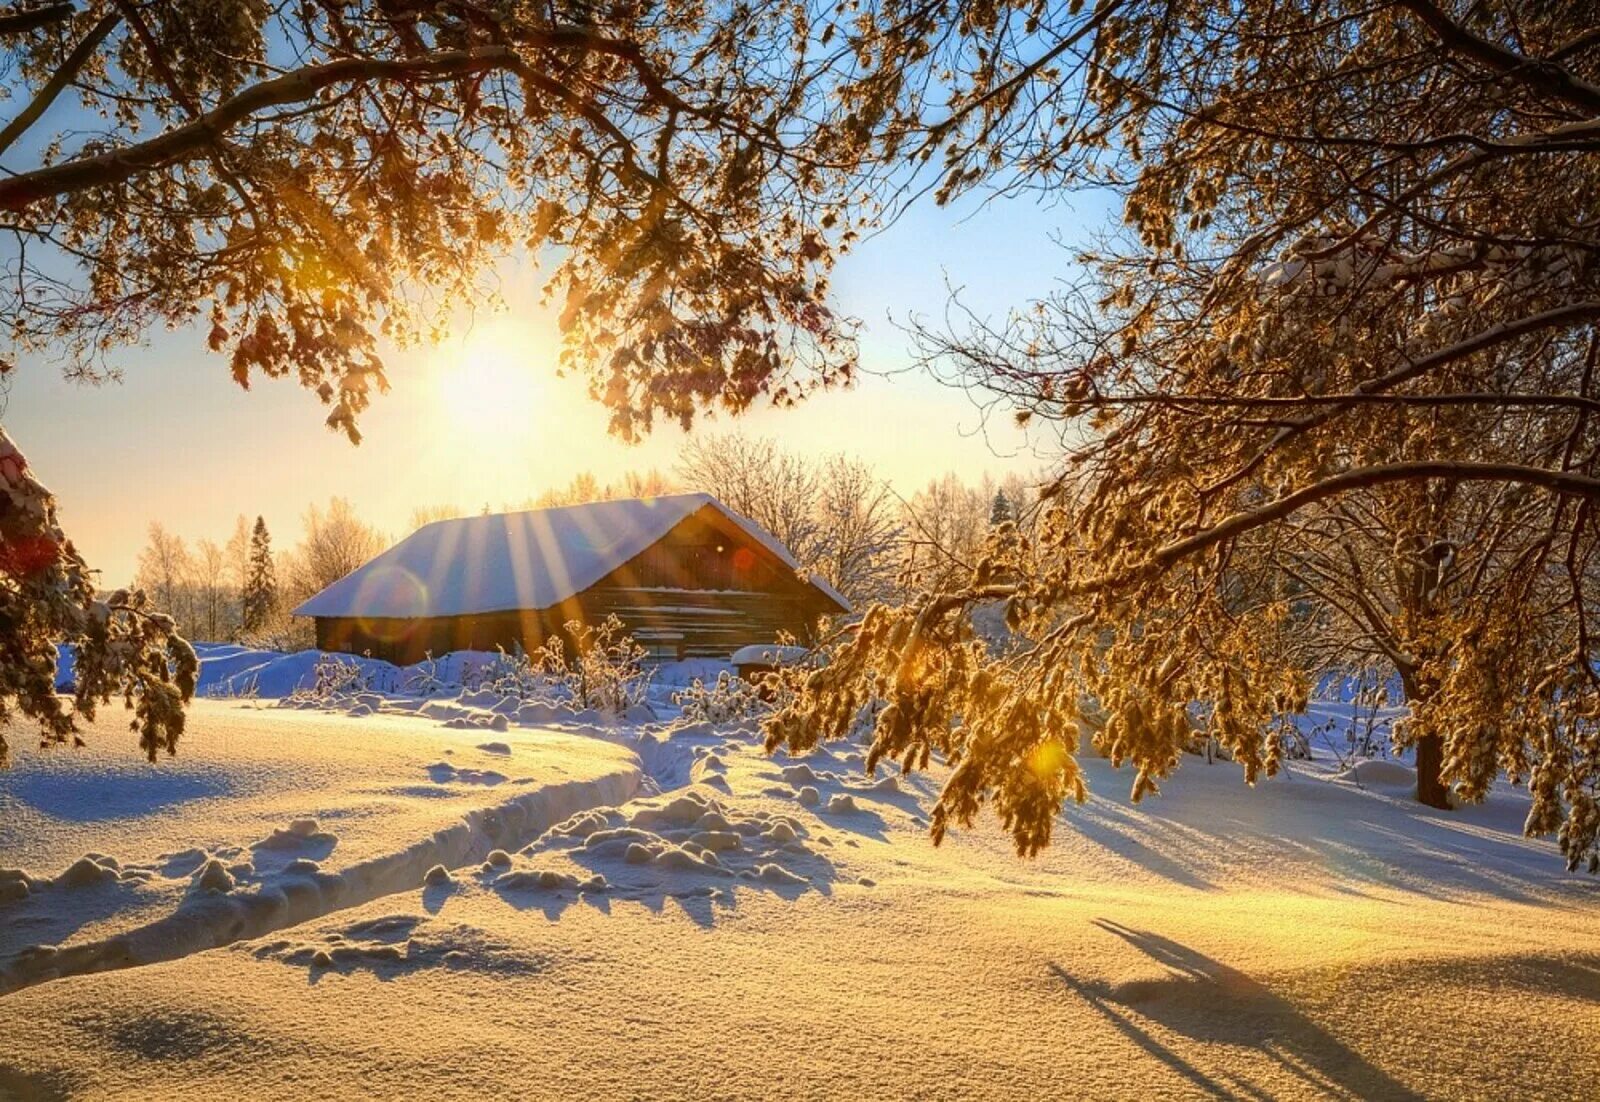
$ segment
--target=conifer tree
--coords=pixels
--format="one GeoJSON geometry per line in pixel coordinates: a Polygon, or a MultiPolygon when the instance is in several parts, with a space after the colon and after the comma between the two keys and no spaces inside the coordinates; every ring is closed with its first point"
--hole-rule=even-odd
{"type": "Polygon", "coordinates": [[[1015,514],[1011,503],[1003,490],[997,490],[992,502],[989,519],[990,526],[995,527],[1003,523],[1015,521],[1015,514]]]}
{"type": "Polygon", "coordinates": [[[243,625],[246,632],[258,632],[269,623],[277,608],[278,594],[269,532],[262,517],[258,515],[253,528],[250,543],[249,568],[243,595],[243,625]]]}

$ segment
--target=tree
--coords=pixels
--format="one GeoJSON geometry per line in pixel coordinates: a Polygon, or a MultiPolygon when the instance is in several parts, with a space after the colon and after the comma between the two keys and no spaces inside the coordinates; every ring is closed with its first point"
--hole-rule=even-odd
{"type": "Polygon", "coordinates": [[[16,64],[8,72],[12,101],[24,105],[0,136],[18,169],[0,182],[0,203],[22,258],[0,300],[13,335],[24,348],[64,352],[75,374],[102,375],[107,351],[136,339],[153,324],[202,320],[242,386],[258,375],[296,378],[330,407],[328,424],[356,438],[358,414],[387,385],[379,339],[416,340],[489,292],[492,263],[513,245],[555,258],[548,291],[563,298],[564,368],[587,373],[625,436],[647,430],[658,415],[687,423],[706,404],[740,411],[756,400],[790,401],[816,384],[846,379],[854,363],[847,331],[825,305],[827,267],[853,216],[837,160],[818,148],[837,109],[825,91],[833,58],[773,65],[767,45],[810,37],[805,7],[668,4],[665,8],[597,10],[590,5],[489,5],[477,0],[371,5],[347,0],[305,5],[171,3],[55,5],[0,26],[16,64]],[[77,101],[70,129],[39,133],[54,104],[77,101]],[[78,261],[78,273],[64,280],[50,253],[78,261]],[[30,168],[15,158],[29,148],[49,151],[30,168]]]}
{"type": "Polygon", "coordinates": [[[689,439],[676,468],[684,486],[712,494],[730,508],[763,526],[788,548],[805,573],[818,573],[854,604],[887,598],[894,591],[904,530],[892,490],[862,461],[840,454],[815,458],[784,450],[770,440],[729,434],[689,439]]]}
{"type": "Polygon", "coordinates": [[[857,607],[892,596],[900,566],[899,553],[905,530],[897,513],[898,502],[889,486],[862,461],[835,454],[822,464],[816,507],[817,548],[814,560],[809,565],[857,607]]]}
{"type": "Polygon", "coordinates": [[[382,534],[359,519],[347,499],[331,498],[326,512],[313,505],[305,512],[303,537],[291,558],[290,587],[296,602],[316,593],[356,570],[385,549],[390,543],[382,534]]]}
{"type": "Polygon", "coordinates": [[[982,489],[968,486],[954,472],[948,472],[915,493],[905,505],[909,545],[907,571],[914,583],[913,590],[944,588],[970,575],[978,563],[987,531],[988,499],[982,489]]]}
{"type": "Polygon", "coordinates": [[[602,500],[605,495],[600,482],[591,471],[582,471],[575,475],[567,487],[563,489],[545,490],[536,500],[536,507],[542,508],[578,504],[602,500]]]}
{"type": "Polygon", "coordinates": [[[913,766],[939,748],[959,761],[932,816],[935,839],[992,804],[1024,853],[1048,844],[1053,815],[1084,788],[1073,758],[1086,696],[1108,717],[1093,739],[1114,761],[1133,764],[1136,799],[1176,768],[1196,708],[1251,781],[1279,767],[1275,718],[1303,704],[1312,672],[1303,656],[1354,643],[1390,650],[1412,706],[1399,738],[1417,751],[1422,799],[1480,799],[1499,770],[1531,782],[1530,834],[1556,834],[1569,865],[1600,868],[1600,681],[1592,639],[1600,427],[1594,383],[1600,310],[1600,242],[1587,212],[1600,200],[1600,44],[1585,6],[1516,2],[1244,3],[1222,7],[1193,0],[1109,0],[1029,11],[1026,34],[998,10],[953,26],[940,19],[899,21],[886,9],[864,13],[853,34],[876,48],[856,93],[882,95],[881,140],[942,164],[941,200],[986,182],[1049,191],[1092,183],[1120,193],[1128,233],[1087,249],[1067,290],[1003,322],[919,334],[925,363],[1068,441],[1044,516],[1014,582],[986,562],[897,611],[875,610],[800,701],[769,723],[769,741],[799,748],[842,730],[868,691],[885,693],[868,764],[890,756],[913,766]],[[967,612],[997,598],[1031,645],[997,658],[975,643],[967,612]]]}
{"type": "Polygon", "coordinates": [[[251,554],[251,527],[247,518],[241,513],[236,518],[233,530],[225,546],[226,576],[236,598],[235,623],[242,632],[245,626],[245,595],[250,576],[251,554]]]}
{"type": "Polygon", "coordinates": [[[434,505],[413,507],[408,523],[409,530],[414,531],[432,523],[442,520],[454,519],[465,515],[459,506],[451,505],[434,505]]]}
{"type": "Polygon", "coordinates": [[[250,535],[247,568],[242,589],[242,628],[247,634],[263,631],[272,621],[277,611],[278,601],[276,574],[269,532],[263,518],[258,515],[250,535]]]}
{"type": "Polygon", "coordinates": [[[658,470],[652,468],[646,471],[627,471],[619,481],[602,483],[592,471],[578,472],[565,487],[548,489],[515,505],[507,504],[502,507],[507,511],[538,509],[621,499],[654,497],[674,492],[673,482],[658,470]]]}
{"type": "Polygon", "coordinates": [[[781,449],[769,439],[756,439],[740,434],[692,437],[685,444],[675,469],[685,488],[711,493],[730,509],[756,522],[778,538],[802,564],[815,560],[819,535],[816,517],[819,488],[817,464],[781,449]]]}
{"type": "Polygon", "coordinates": [[[1014,511],[1003,489],[996,491],[992,500],[989,516],[989,523],[991,527],[1006,523],[1015,521],[1014,511]]]}
{"type": "Polygon", "coordinates": [[[98,706],[120,695],[131,705],[142,748],[152,762],[161,749],[173,754],[185,725],[184,706],[194,693],[199,665],[193,649],[178,635],[171,617],[146,610],[142,593],[120,589],[102,598],[95,595],[89,570],[57,523],[54,499],[33,474],[10,438],[0,429],[0,768],[10,762],[6,728],[17,715],[39,726],[41,747],[78,741],[79,719],[94,720],[98,706]],[[56,691],[57,645],[73,647],[73,694],[70,708],[56,691]]]}
{"type": "Polygon", "coordinates": [[[149,593],[159,608],[170,613],[185,634],[193,634],[193,607],[191,587],[193,564],[189,551],[182,538],[168,531],[158,522],[152,522],[148,529],[148,541],[138,558],[135,585],[149,593]]]}
{"type": "Polygon", "coordinates": [[[223,550],[212,540],[200,540],[192,560],[192,578],[196,590],[195,613],[195,635],[209,641],[220,641],[228,630],[226,611],[228,603],[226,580],[227,563],[223,550]]]}

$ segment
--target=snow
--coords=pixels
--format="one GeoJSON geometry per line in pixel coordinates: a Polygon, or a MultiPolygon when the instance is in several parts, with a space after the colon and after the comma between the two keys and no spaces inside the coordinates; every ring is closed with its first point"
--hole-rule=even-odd
{"type": "Polygon", "coordinates": [[[441,520],[425,526],[357,570],[296,607],[296,616],[414,618],[549,608],[587,588],[646,549],[695,512],[710,506],[742,529],[789,568],[800,569],[788,549],[758,525],[728,509],[708,493],[693,493],[441,520]]]}
{"type": "MultiPolygon", "coordinates": [[[[374,710],[401,708],[435,715],[441,719],[466,714],[457,704],[474,707],[475,696],[461,697],[463,687],[479,685],[501,659],[496,652],[461,651],[406,666],[398,666],[382,660],[344,654],[333,657],[360,670],[369,690],[362,699],[374,710]]],[[[316,665],[329,654],[315,649],[289,653],[248,648],[235,644],[195,643],[200,662],[197,695],[204,698],[277,700],[314,688],[316,665]]],[[[714,684],[719,672],[732,672],[731,663],[715,659],[694,658],[651,665],[650,705],[658,711],[670,708],[671,695],[698,680],[714,684]]],[[[528,710],[518,720],[525,725],[561,719],[560,710],[544,704],[517,704],[528,710]]],[[[58,664],[57,688],[62,691],[72,690],[71,648],[64,648],[58,664]]],[[[504,698],[496,698],[491,704],[504,707],[504,698]]]]}
{"type": "Polygon", "coordinates": [[[632,754],[593,739],[547,731],[522,732],[500,752],[479,750],[474,739],[412,720],[376,715],[355,723],[341,717],[197,701],[178,758],[151,767],[130,753],[129,735],[119,721],[103,721],[88,733],[89,748],[71,753],[26,753],[0,780],[1,882],[27,884],[0,924],[0,992],[49,977],[172,958],[261,933],[418,884],[429,865],[464,863],[509,840],[533,835],[579,806],[627,797],[643,779],[632,754]]]}
{"type": "Polygon", "coordinates": [[[738,649],[730,656],[730,663],[735,666],[760,665],[780,666],[794,664],[806,660],[812,653],[809,648],[794,646],[760,645],[749,645],[738,649]]]}
{"type": "MultiPolygon", "coordinates": [[[[603,724],[571,714],[486,738],[478,722],[499,702],[467,692],[429,703],[472,727],[458,732],[421,713],[348,715],[202,701],[178,759],[134,770],[115,722],[92,731],[89,751],[26,756],[0,783],[0,864],[26,866],[29,882],[0,871],[0,938],[0,973],[29,981],[0,1001],[8,1032],[0,1094],[288,1098],[428,1094],[431,1098],[792,1097],[1584,1097],[1600,1060],[1600,884],[1565,872],[1553,844],[1520,837],[1526,794],[1501,786],[1484,805],[1441,813],[1408,799],[1401,762],[1293,762],[1287,774],[1246,789],[1234,765],[1189,757],[1158,798],[1131,805],[1126,774],[1086,754],[1091,800],[1063,815],[1043,857],[1022,862],[992,821],[931,847],[926,813],[944,773],[864,776],[862,746],[838,742],[800,760],[764,754],[749,723],[603,724]],[[243,899],[281,894],[279,918],[258,925],[243,899]],[[31,937],[60,946],[46,961],[17,949],[31,937]]],[[[678,682],[704,673],[689,665],[661,672],[678,682]]]]}

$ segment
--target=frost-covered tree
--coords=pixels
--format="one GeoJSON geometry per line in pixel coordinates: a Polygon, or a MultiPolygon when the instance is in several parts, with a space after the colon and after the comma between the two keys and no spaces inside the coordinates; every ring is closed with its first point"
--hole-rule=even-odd
{"type": "Polygon", "coordinates": [[[508,511],[537,509],[612,500],[653,497],[674,492],[676,488],[671,478],[654,468],[641,471],[627,471],[617,480],[604,482],[591,471],[580,471],[563,487],[547,489],[516,504],[508,503],[502,507],[508,511]]]}
{"type": "Polygon", "coordinates": [[[359,518],[348,500],[336,497],[331,499],[325,511],[314,505],[309,506],[303,518],[304,528],[302,538],[290,557],[289,587],[295,603],[314,594],[356,570],[389,546],[389,540],[359,518]]]}
{"type": "Polygon", "coordinates": [[[0,429],[0,768],[9,762],[8,730],[18,716],[38,727],[41,747],[79,741],[79,719],[93,720],[98,706],[120,695],[134,711],[133,726],[150,761],[161,751],[174,752],[185,725],[183,706],[194,693],[199,667],[193,649],[178,635],[171,617],[146,609],[142,593],[124,590],[97,597],[89,570],[57,522],[54,499],[32,473],[21,452],[0,429]],[[58,644],[73,647],[73,694],[70,701],[56,692],[58,644]]]}
{"type": "Polygon", "coordinates": [[[969,576],[979,559],[987,531],[988,497],[982,488],[967,484],[955,472],[946,472],[913,494],[903,507],[907,540],[905,570],[910,586],[907,593],[943,588],[969,576]]]}
{"type": "Polygon", "coordinates": [[[242,626],[245,633],[255,633],[264,630],[273,620],[277,612],[279,602],[276,572],[269,531],[262,517],[258,515],[250,534],[247,569],[242,590],[242,626]]]}
{"type": "Polygon", "coordinates": [[[329,406],[328,424],[351,435],[371,396],[387,387],[381,344],[419,339],[492,292],[492,264],[514,246],[550,258],[549,295],[562,300],[563,366],[588,376],[623,434],[645,432],[658,416],[686,423],[704,405],[738,411],[759,400],[785,401],[853,369],[849,335],[825,305],[826,271],[861,207],[847,191],[848,146],[863,148],[828,89],[843,75],[805,4],[540,4],[447,0],[438,3],[87,1],[7,6],[0,16],[11,117],[0,132],[9,171],[0,184],[4,229],[17,242],[0,298],[9,336],[22,349],[61,357],[75,374],[93,377],[116,369],[110,353],[158,324],[201,323],[241,386],[259,377],[293,377],[329,406]]]}
{"type": "Polygon", "coordinates": [[[230,598],[226,581],[227,564],[223,549],[212,540],[204,539],[197,544],[192,560],[192,578],[194,589],[194,636],[208,641],[220,641],[231,631],[227,614],[230,598]]]}
{"type": "Polygon", "coordinates": [[[770,439],[733,433],[691,437],[684,446],[676,466],[677,477],[686,489],[711,493],[731,509],[755,521],[781,541],[802,564],[814,560],[819,535],[816,516],[820,481],[817,462],[783,449],[770,439]]]}
{"type": "Polygon", "coordinates": [[[149,595],[155,606],[173,616],[181,631],[193,634],[192,556],[182,537],[170,532],[159,522],[152,522],[148,528],[146,545],[139,554],[134,584],[149,595]]]}
{"type": "Polygon", "coordinates": [[[441,504],[414,507],[409,517],[408,524],[409,530],[413,531],[437,521],[458,518],[466,514],[458,505],[441,504]]]}
{"type": "Polygon", "coordinates": [[[992,804],[1026,853],[1048,843],[1055,813],[1084,790],[1073,756],[1082,735],[1134,770],[1134,797],[1152,792],[1179,762],[1196,712],[1252,780],[1279,767],[1273,718],[1304,703],[1310,673],[1292,633],[1390,634],[1412,711],[1402,734],[1460,799],[1479,799],[1500,769],[1531,784],[1530,834],[1556,833],[1569,864],[1600,866],[1600,683],[1593,640],[1600,397],[1594,389],[1600,313],[1600,47],[1591,6],[1514,0],[1297,0],[1219,5],[1192,0],[1107,0],[1094,4],[963,7],[959,20],[874,6],[858,18],[850,40],[872,49],[857,96],[875,103],[884,144],[941,164],[940,200],[986,184],[1047,191],[1094,185],[1120,194],[1126,231],[1085,249],[1069,289],[1004,323],[922,334],[927,361],[1067,442],[1025,562],[990,554],[901,610],[878,610],[768,733],[796,747],[844,731],[868,692],[883,695],[871,756],[918,764],[937,748],[957,763],[932,818],[935,837],[992,804]],[[997,658],[975,641],[967,612],[998,599],[1029,645],[997,658]],[[1334,561],[1355,585],[1324,583],[1334,561]]]}
{"type": "Polygon", "coordinates": [[[757,522],[783,542],[805,570],[820,573],[854,603],[880,599],[893,592],[904,529],[891,488],[861,460],[842,455],[808,456],[781,448],[772,441],[735,433],[691,438],[686,444],[676,469],[684,487],[711,493],[731,509],[757,522]]]}
{"type": "Polygon", "coordinates": [[[242,631],[244,624],[244,597],[250,574],[251,548],[251,526],[246,516],[241,514],[236,517],[234,528],[224,548],[226,577],[235,599],[233,614],[234,625],[242,631]]]}
{"type": "Polygon", "coordinates": [[[605,494],[599,479],[590,471],[582,471],[575,475],[565,488],[546,490],[536,498],[537,508],[578,504],[602,500],[605,494]]]}
{"type": "Polygon", "coordinates": [[[815,509],[818,538],[813,560],[809,565],[858,607],[892,596],[900,567],[899,556],[905,530],[898,511],[899,503],[888,484],[862,461],[837,454],[823,461],[815,509]]]}

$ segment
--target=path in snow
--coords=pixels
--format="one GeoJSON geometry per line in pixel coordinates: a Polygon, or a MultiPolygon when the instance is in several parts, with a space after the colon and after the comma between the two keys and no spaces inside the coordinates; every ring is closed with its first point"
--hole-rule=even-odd
{"type": "Polygon", "coordinates": [[[630,751],[578,736],[526,729],[485,744],[481,731],[458,732],[414,719],[350,719],[197,701],[178,757],[150,766],[129,758],[129,736],[120,719],[104,721],[88,732],[89,750],[22,753],[0,780],[0,992],[66,976],[168,960],[273,931],[419,885],[434,864],[452,868],[480,860],[493,849],[521,844],[576,811],[625,799],[638,790],[643,773],[630,751]]]}
{"type": "MultiPolygon", "coordinates": [[[[0,1088],[43,1095],[298,1098],[426,1093],[433,1098],[793,1097],[1380,1098],[1575,1098],[1591,1092],[1600,1056],[1600,893],[1594,880],[1565,875],[1552,845],[1519,837],[1522,795],[1498,791],[1487,806],[1446,814],[1420,808],[1366,777],[1366,787],[1305,769],[1245,790],[1233,766],[1189,760],[1159,798],[1130,806],[1125,775],[1086,759],[1095,797],[1066,816],[1042,859],[1020,862],[992,825],[929,846],[924,809],[936,778],[865,779],[856,748],[837,746],[803,761],[764,757],[746,734],[700,727],[665,737],[623,735],[667,791],[576,814],[522,847],[487,854],[448,877],[258,939],[159,965],[38,985],[0,1000],[11,1051],[0,1059],[0,1088]]],[[[519,754],[517,730],[494,737],[519,754]]]]}

